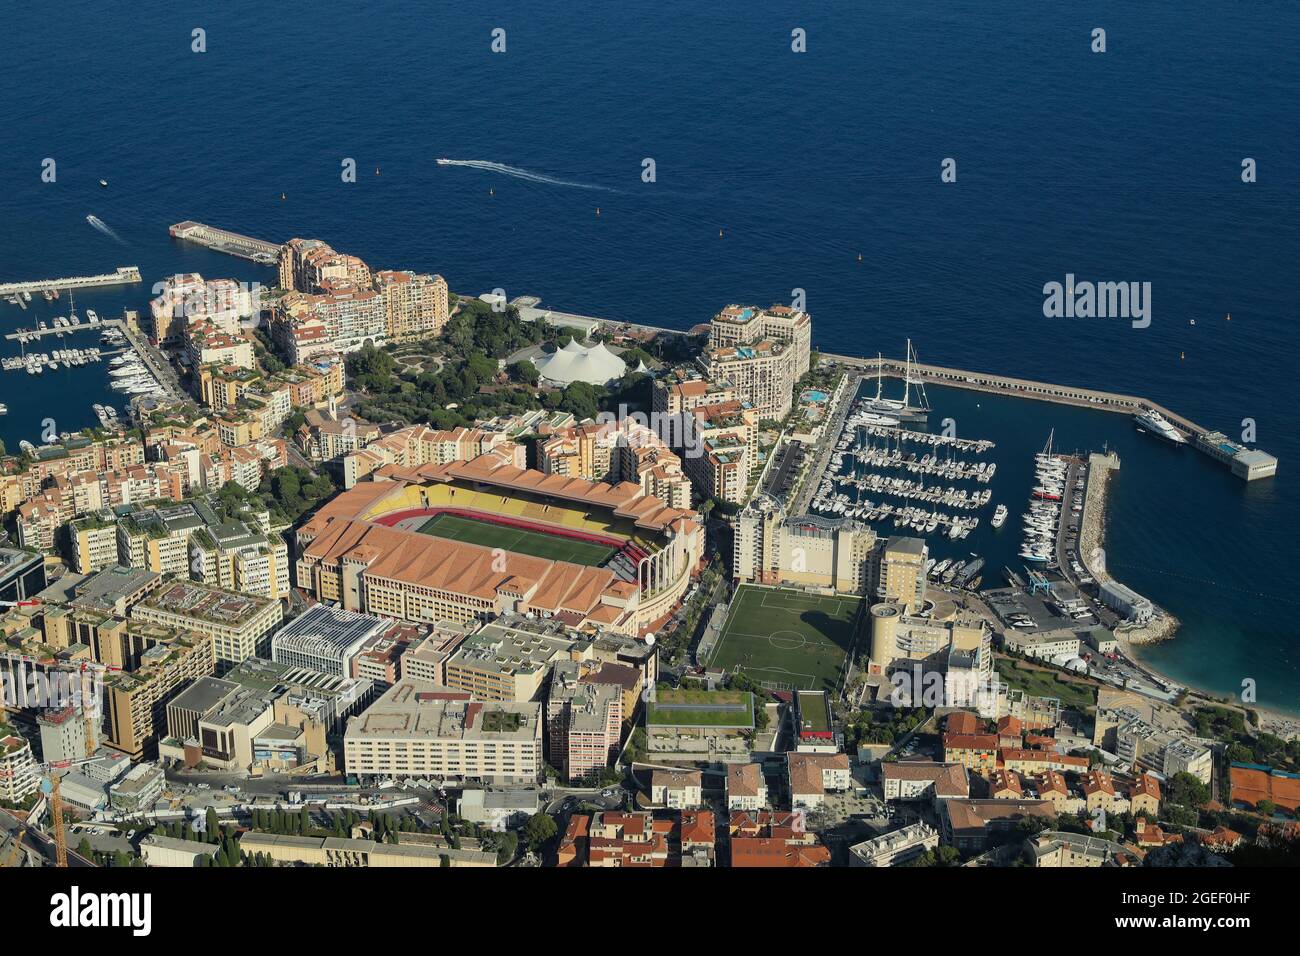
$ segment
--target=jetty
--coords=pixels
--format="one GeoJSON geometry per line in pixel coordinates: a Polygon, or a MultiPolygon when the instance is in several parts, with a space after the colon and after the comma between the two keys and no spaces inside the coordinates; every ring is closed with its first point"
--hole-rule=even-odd
{"type": "Polygon", "coordinates": [[[0,284],[0,296],[49,291],[120,285],[142,282],[138,266],[124,266],[117,268],[115,272],[96,275],[14,282],[0,284]]]}
{"type": "MultiPolygon", "coordinates": [[[[971,390],[1096,409],[1132,415],[1148,410],[1157,411],[1188,437],[1192,446],[1230,468],[1233,474],[1247,481],[1274,476],[1278,460],[1268,453],[1233,442],[1220,432],[1211,430],[1153,401],[1132,395],[924,364],[913,361],[908,363],[895,359],[883,359],[882,367],[892,375],[910,375],[912,379],[971,390]]],[[[822,358],[852,367],[875,368],[878,362],[873,360],[822,352],[822,358]]]]}
{"type": "Polygon", "coordinates": [[[169,233],[172,237],[195,243],[211,249],[264,265],[271,265],[277,262],[282,244],[269,242],[194,221],[184,221],[170,226],[169,233]]]}

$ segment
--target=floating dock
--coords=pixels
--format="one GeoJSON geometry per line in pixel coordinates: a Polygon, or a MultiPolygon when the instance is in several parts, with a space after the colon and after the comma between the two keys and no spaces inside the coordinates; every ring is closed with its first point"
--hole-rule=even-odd
{"type": "Polygon", "coordinates": [[[0,296],[19,294],[24,292],[39,293],[48,290],[62,290],[128,284],[142,282],[139,267],[133,266],[118,267],[114,273],[88,276],[48,279],[0,284],[0,296]]]}
{"type": "Polygon", "coordinates": [[[271,265],[277,262],[281,245],[257,239],[194,221],[185,221],[170,226],[169,233],[172,237],[195,243],[211,249],[264,265],[271,265]]]}

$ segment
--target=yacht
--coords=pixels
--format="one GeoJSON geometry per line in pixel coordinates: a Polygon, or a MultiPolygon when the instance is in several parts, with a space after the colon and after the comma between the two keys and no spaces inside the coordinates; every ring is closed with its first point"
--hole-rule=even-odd
{"type": "Polygon", "coordinates": [[[999,528],[1003,525],[1008,515],[1008,510],[1006,504],[999,504],[995,510],[994,514],[991,520],[992,527],[999,528]]]}
{"type": "Polygon", "coordinates": [[[899,419],[884,415],[868,412],[855,417],[855,420],[863,424],[884,427],[896,427],[900,425],[899,419]]]}
{"type": "Polygon", "coordinates": [[[1157,437],[1176,445],[1186,445],[1186,438],[1176,427],[1157,411],[1150,409],[1134,415],[1134,421],[1136,425],[1157,437]]]}

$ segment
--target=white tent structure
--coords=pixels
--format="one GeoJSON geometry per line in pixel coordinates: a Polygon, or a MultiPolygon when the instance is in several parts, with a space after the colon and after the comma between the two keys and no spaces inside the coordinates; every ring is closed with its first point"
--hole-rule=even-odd
{"type": "Polygon", "coordinates": [[[579,381],[594,385],[603,385],[624,375],[628,369],[625,362],[612,352],[602,342],[592,346],[584,346],[571,339],[566,345],[550,354],[533,359],[542,379],[557,385],[568,385],[579,381]]]}

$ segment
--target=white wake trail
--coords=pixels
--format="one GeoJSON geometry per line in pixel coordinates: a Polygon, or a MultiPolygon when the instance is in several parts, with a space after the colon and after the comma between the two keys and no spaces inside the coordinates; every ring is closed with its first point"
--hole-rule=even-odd
{"type": "Polygon", "coordinates": [[[96,216],[92,214],[86,217],[86,221],[94,228],[98,231],[120,243],[124,242],[119,235],[109,226],[96,216]]]}
{"type": "Polygon", "coordinates": [[[496,162],[477,160],[456,160],[439,158],[436,164],[446,166],[457,166],[484,170],[535,183],[585,189],[595,191],[618,192],[612,188],[594,184],[565,180],[496,162]]]}

